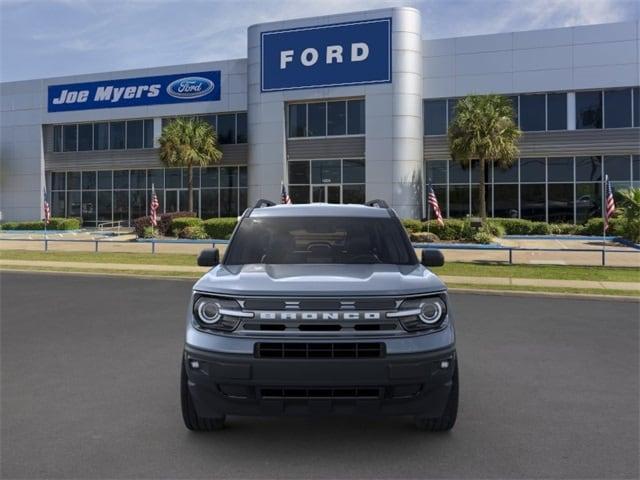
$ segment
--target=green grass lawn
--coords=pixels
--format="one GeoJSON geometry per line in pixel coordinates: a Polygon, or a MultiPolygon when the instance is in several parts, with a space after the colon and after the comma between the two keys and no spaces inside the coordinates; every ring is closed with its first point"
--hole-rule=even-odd
{"type": "MultiPolygon", "coordinates": [[[[553,279],[632,282],[640,282],[640,268],[586,266],[527,265],[529,264],[517,265],[467,263],[451,262],[432,270],[437,274],[455,276],[490,277],[553,279]]],[[[0,259],[6,259],[39,261],[80,262],[161,265],[168,266],[196,266],[196,254],[188,254],[98,252],[77,252],[55,251],[44,252],[19,250],[0,250],[0,259]]]]}
{"type": "Polygon", "coordinates": [[[14,250],[0,250],[0,259],[41,261],[80,262],[103,263],[140,264],[155,265],[186,266],[197,266],[196,262],[197,254],[137,253],[113,252],[87,252],[53,251],[46,252],[36,251],[14,250]]]}
{"type": "Polygon", "coordinates": [[[432,268],[433,272],[440,275],[486,277],[527,278],[573,280],[607,281],[626,282],[640,282],[640,269],[624,267],[578,266],[550,265],[532,265],[528,264],[510,265],[451,262],[446,264],[442,267],[432,268]]]}

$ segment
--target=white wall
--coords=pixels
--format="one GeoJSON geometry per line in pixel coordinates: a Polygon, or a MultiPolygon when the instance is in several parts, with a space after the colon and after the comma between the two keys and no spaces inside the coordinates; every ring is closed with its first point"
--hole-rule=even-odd
{"type": "Polygon", "coordinates": [[[0,210],[3,220],[30,220],[42,218],[42,207],[44,175],[44,162],[42,144],[42,113],[40,99],[42,80],[33,81],[4,83],[0,85],[0,210]]]}
{"type": "Polygon", "coordinates": [[[518,93],[608,88],[620,86],[634,86],[640,84],[640,67],[639,63],[640,41],[639,37],[640,21],[532,31],[442,39],[423,41],[424,98],[456,97],[472,93],[518,93]]]}
{"type": "MultiPolygon", "coordinates": [[[[247,110],[247,63],[245,59],[211,62],[177,66],[62,77],[20,82],[1,83],[0,88],[0,208],[4,220],[30,220],[42,218],[42,194],[44,183],[44,162],[42,132],[42,124],[110,120],[133,118],[159,118],[165,116],[199,114],[247,110]],[[92,110],[47,113],[47,87],[50,85],[173,74],[187,73],[221,69],[221,101],[119,108],[96,109],[92,110]]],[[[155,136],[159,135],[160,125],[159,121],[154,123],[155,136]]]]}

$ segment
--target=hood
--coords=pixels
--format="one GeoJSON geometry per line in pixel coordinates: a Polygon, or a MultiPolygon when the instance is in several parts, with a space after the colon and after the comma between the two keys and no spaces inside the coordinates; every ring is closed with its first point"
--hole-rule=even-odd
{"type": "Polygon", "coordinates": [[[344,264],[326,265],[321,264],[291,265],[250,264],[241,266],[230,266],[220,265],[212,269],[195,284],[194,289],[214,293],[228,294],[241,296],[250,295],[279,296],[283,295],[304,296],[326,296],[330,295],[345,296],[403,295],[428,293],[446,289],[445,285],[437,276],[421,265],[344,264]]]}

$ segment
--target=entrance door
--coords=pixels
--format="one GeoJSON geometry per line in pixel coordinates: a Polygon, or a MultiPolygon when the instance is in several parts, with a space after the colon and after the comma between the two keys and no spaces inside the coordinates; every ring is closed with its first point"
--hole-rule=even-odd
{"type": "Polygon", "coordinates": [[[341,185],[318,185],[312,187],[312,193],[313,197],[312,202],[317,203],[330,203],[337,204],[341,203],[341,185]]]}

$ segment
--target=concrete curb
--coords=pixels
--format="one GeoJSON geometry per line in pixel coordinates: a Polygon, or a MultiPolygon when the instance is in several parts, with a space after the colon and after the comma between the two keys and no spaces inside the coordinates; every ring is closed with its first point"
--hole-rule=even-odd
{"type": "Polygon", "coordinates": [[[503,296],[546,297],[589,300],[612,300],[636,303],[640,303],[640,297],[613,295],[585,294],[575,293],[549,292],[510,290],[473,289],[464,287],[454,287],[447,288],[449,292],[457,293],[491,295],[503,296]]]}
{"type": "MultiPolygon", "coordinates": [[[[576,293],[548,292],[513,290],[498,290],[477,288],[459,287],[452,286],[447,288],[450,292],[459,293],[466,293],[489,294],[499,296],[529,296],[548,297],[593,300],[606,300],[611,299],[619,301],[636,302],[640,302],[640,297],[617,295],[584,294],[576,293]]],[[[11,272],[49,274],[63,274],[81,276],[95,276],[124,277],[143,278],[153,280],[175,280],[195,282],[198,277],[162,276],[157,276],[114,271],[113,273],[109,272],[72,272],[60,270],[45,270],[13,268],[14,267],[0,265],[0,272],[6,271],[11,272]]]]}

